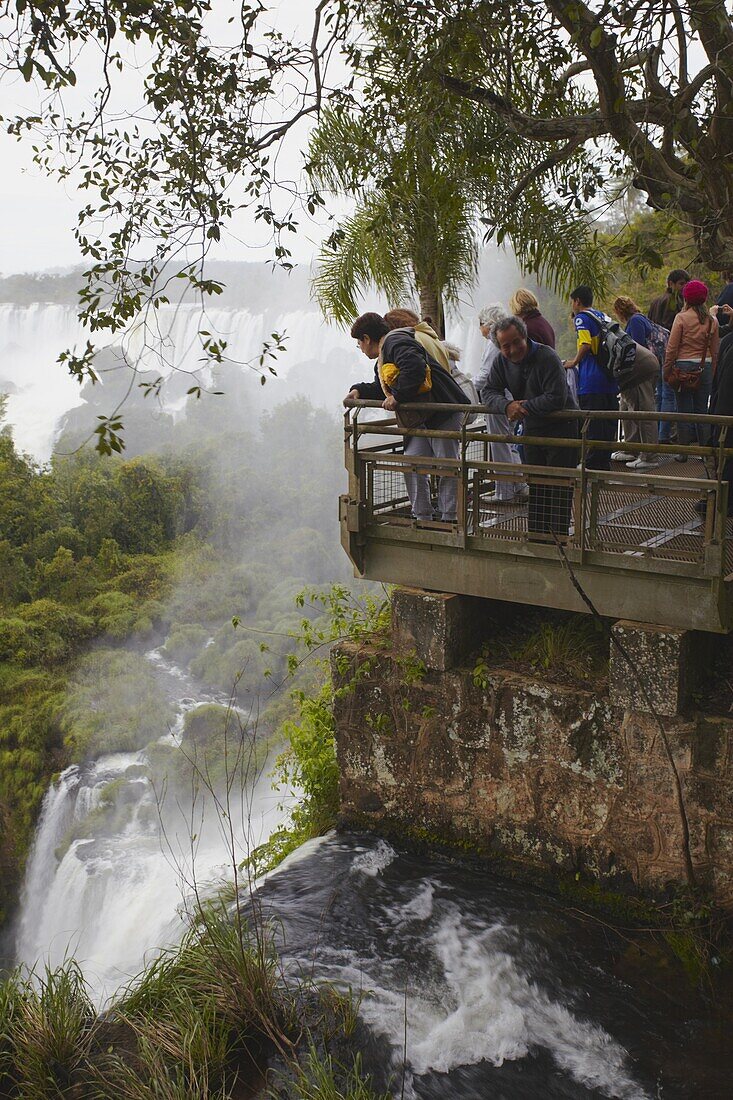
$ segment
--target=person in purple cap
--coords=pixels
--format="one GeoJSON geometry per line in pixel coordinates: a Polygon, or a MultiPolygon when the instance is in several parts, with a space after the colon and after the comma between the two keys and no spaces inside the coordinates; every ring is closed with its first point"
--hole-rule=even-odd
{"type": "MultiPolygon", "coordinates": [[[[674,319],[667,346],[664,367],[665,378],[675,391],[677,411],[682,413],[707,414],[713,379],[717,364],[719,341],[718,322],[707,307],[708,287],[700,280],[690,280],[683,288],[683,308],[674,319]],[[699,374],[698,388],[687,388],[681,375],[693,378],[699,374]]],[[[678,427],[680,445],[689,445],[693,437],[693,426],[681,422],[678,427]]],[[[710,435],[709,425],[699,424],[694,426],[698,443],[706,446],[710,435]]],[[[686,455],[677,455],[677,461],[686,461],[686,455]]]]}

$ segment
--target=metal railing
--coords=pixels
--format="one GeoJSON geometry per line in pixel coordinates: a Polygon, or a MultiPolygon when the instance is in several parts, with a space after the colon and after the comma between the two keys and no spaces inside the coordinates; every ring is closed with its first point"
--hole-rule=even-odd
{"type": "Polygon", "coordinates": [[[378,401],[349,401],[345,417],[346,460],[350,475],[349,501],[357,510],[356,524],[363,533],[387,527],[395,538],[428,539],[441,545],[502,550],[515,546],[532,555],[555,554],[560,541],[571,559],[603,565],[615,561],[631,568],[724,578],[733,572],[733,526],[728,516],[729,487],[724,475],[725,460],[733,456],[733,448],[726,445],[733,417],[676,413],[563,410],[552,418],[578,423],[578,438],[524,437],[494,434],[467,422],[472,413],[485,414],[485,407],[430,404],[409,406],[429,412],[461,412],[461,430],[401,429],[393,417],[365,422],[362,410],[382,407],[378,401]],[[647,420],[716,427],[716,445],[609,442],[588,438],[593,421],[610,419],[624,423],[647,420]],[[428,479],[434,505],[442,488],[456,503],[456,516],[414,520],[405,479],[428,479]],[[544,466],[492,460],[492,443],[569,449],[568,465],[544,466]],[[636,472],[615,464],[610,471],[592,468],[595,452],[620,449],[638,455],[653,453],[662,462],[658,468],[636,472]],[[404,440],[424,438],[457,440],[457,458],[404,454],[404,440]],[[687,457],[684,465],[671,460],[676,454],[687,457]],[[503,491],[509,502],[497,499],[503,491]]]}

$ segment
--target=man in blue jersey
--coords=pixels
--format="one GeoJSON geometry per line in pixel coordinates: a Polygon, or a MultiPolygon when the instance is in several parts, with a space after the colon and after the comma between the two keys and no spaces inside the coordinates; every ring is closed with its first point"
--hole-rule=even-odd
{"type": "MultiPolygon", "coordinates": [[[[577,340],[577,351],[574,359],[563,361],[566,369],[578,367],[578,403],[582,410],[619,412],[618,387],[597,361],[601,328],[599,322],[606,315],[593,308],[593,292],[588,286],[580,285],[570,295],[577,340]]],[[[594,440],[604,440],[612,444],[617,438],[618,420],[611,418],[591,420],[586,438],[594,440]]],[[[589,451],[586,465],[588,469],[610,470],[612,446],[589,451]]]]}

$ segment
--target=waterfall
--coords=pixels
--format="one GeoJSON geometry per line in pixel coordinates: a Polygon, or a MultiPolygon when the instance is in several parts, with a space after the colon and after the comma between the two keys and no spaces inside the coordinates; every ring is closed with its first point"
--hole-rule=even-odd
{"type": "MultiPolygon", "coordinates": [[[[26,872],[16,932],[16,957],[27,966],[57,966],[72,955],[81,965],[96,1003],[101,1005],[162,948],[177,941],[186,927],[186,911],[195,894],[232,877],[232,860],[239,864],[254,847],[264,842],[283,820],[282,796],[272,790],[268,767],[260,768],[250,785],[233,799],[229,808],[233,833],[205,790],[192,799],[189,791],[166,789],[166,781],[151,779],[149,751],[109,754],[89,763],[69,767],[48,788],[26,872]]],[[[187,675],[155,651],[147,656],[178,695],[178,716],[170,732],[161,733],[160,744],[173,753],[186,751],[179,741],[185,713],[203,700],[192,698],[194,689],[187,675]]]]}
{"type": "MultiPolygon", "coordinates": [[[[354,359],[353,343],[342,329],[327,325],[315,309],[295,308],[285,302],[277,309],[256,315],[244,310],[211,309],[203,313],[198,306],[163,306],[156,315],[154,333],[147,324],[139,323],[114,342],[123,341],[127,361],[138,369],[167,377],[174,371],[191,373],[202,370],[202,328],[228,342],[225,356],[230,369],[248,371],[257,364],[265,341],[273,342],[271,333],[289,334],[285,352],[279,354],[275,367],[278,379],[273,379],[274,396],[280,400],[292,395],[278,381],[285,382],[292,367],[307,363],[316,368],[330,357],[354,359]]],[[[18,448],[43,461],[51,456],[58,419],[71,409],[84,404],[77,382],[55,360],[65,348],[82,348],[88,338],[99,343],[99,334],[91,334],[80,326],[74,307],[43,303],[28,306],[0,303],[0,391],[9,393],[8,416],[18,448]]],[[[187,401],[186,391],[193,382],[187,375],[179,375],[185,383],[162,391],[163,407],[168,412],[181,412],[187,401]]],[[[104,388],[104,373],[99,380],[104,388]]],[[[204,370],[204,384],[209,379],[204,370]]]]}
{"type": "MultiPolygon", "coordinates": [[[[268,401],[281,401],[294,394],[287,381],[295,367],[307,372],[298,371],[298,384],[314,403],[336,409],[350,382],[371,376],[371,368],[357,352],[347,330],[325,322],[319,310],[308,299],[303,280],[284,293],[280,283],[273,282],[273,294],[268,300],[261,290],[268,272],[259,269],[245,274],[258,283],[257,308],[222,307],[213,302],[205,309],[191,305],[162,305],[150,320],[136,322],[125,334],[110,338],[81,328],[74,305],[38,302],[28,305],[0,302],[0,391],[9,393],[8,417],[18,448],[45,462],[52,452],[58,419],[71,409],[84,404],[77,382],[57,362],[58,354],[68,348],[82,349],[90,338],[97,347],[123,344],[128,362],[138,369],[167,377],[174,371],[193,372],[202,370],[202,329],[227,342],[225,357],[229,369],[247,371],[258,362],[265,341],[272,343],[272,333],[287,334],[286,349],[273,363],[278,378],[271,378],[268,401]]],[[[507,299],[521,280],[512,257],[497,250],[487,250],[477,287],[449,320],[447,338],[463,348],[462,370],[475,374],[480,364],[484,344],[477,325],[477,310],[489,300],[507,299]]],[[[175,413],[184,409],[191,380],[182,374],[177,384],[162,392],[164,410],[175,413]]],[[[364,309],[383,309],[386,304],[377,294],[362,303],[364,309]]]]}

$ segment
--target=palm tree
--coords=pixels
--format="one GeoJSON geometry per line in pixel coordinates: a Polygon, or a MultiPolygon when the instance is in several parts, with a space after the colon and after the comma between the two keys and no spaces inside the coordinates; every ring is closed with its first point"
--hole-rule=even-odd
{"type": "Polygon", "coordinates": [[[456,303],[460,289],[475,280],[478,261],[478,224],[468,189],[462,185],[460,173],[417,127],[393,140],[368,141],[358,119],[344,110],[326,111],[311,141],[309,171],[315,186],[356,197],[355,211],[343,220],[321,249],[313,290],[324,314],[345,325],[359,312],[355,298],[373,286],[395,304],[418,293],[421,315],[432,317],[439,332],[444,333],[446,306],[456,303]]]}

